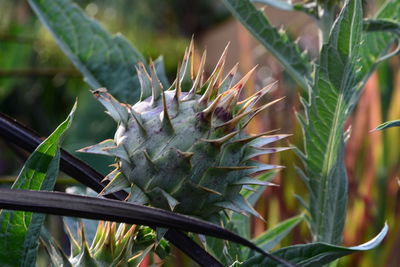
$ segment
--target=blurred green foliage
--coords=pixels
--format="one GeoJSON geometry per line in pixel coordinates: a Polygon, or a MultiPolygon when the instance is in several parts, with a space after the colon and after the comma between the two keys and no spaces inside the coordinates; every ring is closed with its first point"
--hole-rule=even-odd
{"type": "MultiPolygon", "coordinates": [[[[72,151],[111,137],[114,128],[113,121],[103,113],[103,109],[93,98],[89,92],[89,86],[83,82],[81,75],[73,66],[32,12],[25,0],[0,0],[0,111],[15,117],[43,135],[48,135],[54,128],[66,116],[76,97],[79,101],[76,118],[65,143],[68,150],[72,151]]],[[[170,79],[175,75],[178,62],[177,58],[181,58],[192,34],[196,36],[226,19],[229,14],[219,1],[209,0],[167,0],[163,1],[155,0],[138,1],[124,0],[107,1],[103,0],[76,0],[87,13],[98,20],[112,33],[121,32],[141,51],[146,58],[157,58],[160,54],[164,55],[167,73],[170,79]]],[[[349,169],[353,178],[350,182],[350,218],[348,224],[355,224],[345,234],[346,241],[359,243],[366,240],[377,232],[386,219],[392,228],[399,219],[398,200],[400,196],[397,185],[393,179],[399,175],[400,158],[399,153],[398,129],[391,129],[383,133],[379,143],[367,132],[373,128],[363,124],[359,129],[363,132],[358,150],[347,156],[358,159],[349,169]],[[372,165],[376,179],[371,190],[358,191],[357,187],[366,183],[364,179],[368,174],[372,165]]],[[[291,166],[281,173],[279,182],[282,187],[269,189],[257,206],[268,220],[268,226],[272,226],[279,221],[298,213],[298,204],[293,196],[295,192],[301,194],[301,184],[291,166]]],[[[378,70],[378,81],[376,85],[379,89],[378,98],[374,100],[382,114],[381,122],[400,117],[398,106],[399,87],[394,82],[398,69],[399,59],[393,61],[381,64],[378,70]]],[[[393,227],[385,243],[374,251],[363,254],[362,259],[357,256],[343,260],[341,266],[353,266],[357,263],[363,266],[371,266],[378,261],[394,267],[399,259],[396,246],[400,241],[399,230],[393,227]]],[[[283,94],[288,96],[285,106],[280,109],[278,114],[269,114],[273,125],[279,127],[284,124],[285,132],[295,133],[292,142],[301,147],[301,131],[293,115],[293,109],[298,105],[294,88],[285,88],[283,94]]],[[[17,162],[12,150],[0,139],[0,176],[15,174],[23,164],[17,162]]],[[[104,173],[108,172],[108,164],[113,163],[100,156],[95,157],[77,154],[104,173]]],[[[304,224],[301,229],[285,240],[283,245],[306,239],[304,224]]],[[[292,152],[283,152],[278,160],[284,165],[289,166],[298,160],[292,152]]],[[[366,115],[366,112],[355,115],[355,122],[366,115]]],[[[352,132],[358,131],[356,125],[352,132]]],[[[291,83],[284,81],[285,86],[291,83]]]]}
{"type": "MultiPolygon", "coordinates": [[[[113,121],[105,116],[103,110],[89,93],[89,86],[83,82],[81,75],[73,66],[57,45],[48,31],[44,28],[30,9],[26,1],[2,0],[0,4],[0,111],[16,118],[43,135],[48,135],[51,131],[66,115],[76,96],[79,103],[75,122],[65,143],[66,149],[72,151],[112,136],[113,121]]],[[[154,0],[144,1],[133,1],[125,0],[111,1],[99,0],[95,1],[79,0],[77,3],[91,16],[101,22],[110,33],[120,32],[137,47],[146,58],[154,59],[163,54],[167,73],[171,80],[175,74],[178,62],[175,58],[181,58],[192,33],[197,34],[227,17],[229,13],[214,1],[194,1],[190,4],[186,1],[177,0],[161,1],[154,0]]],[[[108,165],[113,162],[101,156],[76,155],[91,164],[104,173],[108,172],[108,165]]],[[[8,174],[12,171],[6,167],[8,174]]],[[[14,168],[15,173],[19,168],[14,168]]]]}

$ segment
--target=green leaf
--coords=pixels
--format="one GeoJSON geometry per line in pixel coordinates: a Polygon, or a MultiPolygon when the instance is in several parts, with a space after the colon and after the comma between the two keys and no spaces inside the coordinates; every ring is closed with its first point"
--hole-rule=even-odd
{"type": "Polygon", "coordinates": [[[88,17],[77,5],[70,0],[29,0],[28,2],[41,21],[50,31],[63,51],[84,76],[86,82],[94,89],[105,87],[112,94],[121,101],[129,103],[134,103],[140,98],[140,86],[135,67],[137,63],[145,61],[142,55],[121,35],[111,35],[98,23],[94,20],[88,17]]]}
{"type": "Polygon", "coordinates": [[[269,52],[276,57],[278,61],[282,64],[291,77],[304,89],[309,89],[310,80],[312,68],[310,64],[310,60],[304,53],[303,55],[298,45],[290,40],[286,33],[278,31],[275,27],[272,26],[263,12],[259,10],[248,0],[223,0],[225,4],[236,18],[246,27],[249,31],[269,52]]]}
{"type": "MultiPolygon", "coordinates": [[[[384,228],[381,231],[376,237],[368,242],[358,246],[348,247],[337,246],[324,243],[315,243],[291,246],[280,249],[272,254],[275,255],[293,263],[303,267],[312,266],[322,266],[344,256],[357,252],[369,250],[374,248],[380,244],[386,235],[389,227],[385,224],[384,228]]],[[[275,262],[271,261],[261,256],[256,256],[243,263],[242,267],[253,266],[270,266],[268,267],[280,266],[275,262]]]]}
{"type": "MultiPolygon", "coordinates": [[[[358,64],[361,68],[357,75],[357,79],[362,82],[358,85],[358,90],[361,90],[364,86],[369,77],[375,69],[378,63],[385,59],[388,50],[395,41],[394,34],[388,31],[388,27],[393,30],[393,23],[399,25],[400,4],[400,0],[396,0],[392,1],[387,1],[376,15],[375,20],[383,20],[392,22],[390,27],[389,27],[389,23],[384,23],[386,24],[384,28],[376,29],[374,30],[382,30],[380,31],[368,32],[364,37],[363,44],[360,49],[360,55],[361,53],[360,61],[358,64]]],[[[371,26],[377,26],[375,23],[371,26]]]]}
{"type": "Polygon", "coordinates": [[[363,27],[365,31],[370,32],[392,32],[398,34],[400,33],[400,24],[394,21],[387,19],[365,19],[363,22],[363,27]]]}
{"type": "Polygon", "coordinates": [[[283,238],[287,236],[288,233],[302,221],[304,217],[303,215],[300,215],[286,220],[282,222],[270,229],[261,234],[255,239],[252,241],[259,246],[264,250],[269,251],[277,245],[278,245],[283,238]]]}
{"type": "Polygon", "coordinates": [[[394,121],[389,121],[381,124],[374,129],[373,131],[376,131],[385,129],[393,127],[399,127],[400,125],[400,120],[392,120],[394,121]]]}
{"type": "Polygon", "coordinates": [[[362,6],[360,0],[347,0],[340,14],[334,24],[328,43],[323,46],[313,87],[308,100],[302,99],[305,109],[306,117],[299,116],[304,135],[305,159],[305,170],[307,185],[310,191],[310,199],[311,227],[315,241],[319,241],[334,244],[340,244],[345,219],[347,200],[347,178],[343,159],[344,153],[344,124],[349,115],[352,108],[356,103],[359,95],[357,90],[358,82],[357,78],[358,62],[360,57],[359,48],[361,44],[362,30],[362,6]]]}
{"type": "MultiPolygon", "coordinates": [[[[0,213],[0,262],[5,265],[16,266],[14,265],[25,266],[34,266],[36,261],[36,256],[40,231],[45,218],[44,214],[34,214],[30,212],[1,210],[0,213]]],[[[12,189],[48,190],[52,190],[55,184],[59,169],[60,153],[59,145],[62,139],[64,133],[70,126],[76,107],[76,102],[68,117],[46,140],[41,143],[28,159],[13,185],[12,189]]]]}

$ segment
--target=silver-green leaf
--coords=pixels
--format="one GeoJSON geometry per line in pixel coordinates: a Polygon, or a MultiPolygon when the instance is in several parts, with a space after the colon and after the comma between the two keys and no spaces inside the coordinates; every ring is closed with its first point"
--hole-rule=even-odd
{"type": "Polygon", "coordinates": [[[374,129],[373,131],[376,131],[385,129],[393,127],[400,127],[400,120],[392,120],[394,121],[389,121],[381,124],[374,129]]]}
{"type": "MultiPolygon", "coordinates": [[[[385,226],[377,236],[368,242],[358,246],[348,247],[337,246],[324,243],[312,243],[308,244],[291,246],[280,249],[273,253],[273,254],[299,266],[305,267],[314,266],[322,266],[336,260],[337,259],[353,253],[372,249],[379,245],[387,234],[388,227],[385,223],[385,226]]],[[[280,266],[279,264],[261,256],[256,256],[246,261],[241,265],[242,267],[259,266],[267,266],[271,267],[280,266]]]]}
{"type": "Polygon", "coordinates": [[[306,117],[298,116],[303,129],[305,148],[305,171],[307,184],[310,191],[310,199],[311,227],[315,241],[325,242],[333,244],[340,244],[345,219],[347,200],[347,178],[344,163],[344,124],[349,115],[352,108],[356,103],[359,95],[357,88],[359,82],[357,74],[362,36],[362,8],[360,0],[347,0],[340,14],[334,24],[328,43],[323,46],[313,88],[310,92],[309,99],[303,99],[306,117]]]}
{"type": "Polygon", "coordinates": [[[141,62],[145,63],[144,59],[137,49],[130,44],[122,35],[111,35],[97,22],[89,17],[74,3],[70,0],[29,0],[28,2],[41,21],[48,29],[52,34],[63,51],[84,76],[86,82],[94,89],[105,87],[116,97],[121,101],[129,103],[134,103],[140,98],[140,86],[135,67],[137,63],[141,62]]]}
{"type": "MultiPolygon", "coordinates": [[[[393,1],[387,1],[381,8],[374,19],[379,21],[383,20],[387,22],[385,25],[381,25],[381,29],[375,28],[373,32],[368,32],[365,36],[360,51],[361,57],[358,66],[360,66],[360,70],[357,75],[361,82],[358,87],[359,90],[363,88],[370,75],[375,69],[378,63],[385,59],[388,51],[391,46],[395,41],[393,30],[393,25],[395,24],[399,25],[400,4],[400,0],[395,0],[393,1]]],[[[398,30],[397,28],[397,40],[398,38],[398,30]]],[[[393,55],[391,52],[389,55],[393,55]]]]}
{"type": "Polygon", "coordinates": [[[249,0],[223,0],[225,4],[233,14],[249,31],[269,52],[276,57],[278,61],[282,64],[291,77],[304,89],[309,89],[310,82],[312,69],[309,58],[304,54],[296,43],[290,40],[286,33],[278,31],[275,27],[271,25],[264,13],[256,8],[249,0]]]}
{"type": "Polygon", "coordinates": [[[279,244],[282,239],[288,235],[288,233],[302,221],[304,217],[304,215],[299,215],[294,217],[293,217],[281,222],[277,225],[269,229],[258,236],[252,241],[265,251],[269,251],[279,244]]]}

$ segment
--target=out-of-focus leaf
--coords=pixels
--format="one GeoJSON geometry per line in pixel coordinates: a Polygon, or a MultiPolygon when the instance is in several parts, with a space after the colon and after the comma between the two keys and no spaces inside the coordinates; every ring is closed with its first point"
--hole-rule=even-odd
{"type": "MultiPolygon", "coordinates": [[[[324,243],[312,243],[308,244],[291,246],[280,249],[273,253],[273,254],[293,263],[303,267],[314,266],[322,266],[331,262],[341,257],[357,252],[369,250],[374,248],[380,244],[386,235],[389,227],[385,224],[384,228],[381,231],[376,237],[368,242],[358,246],[348,247],[337,246],[324,243]]],[[[256,256],[243,263],[242,267],[259,266],[267,266],[272,267],[280,265],[262,256],[256,256]]]]}
{"type": "Polygon", "coordinates": [[[112,36],[98,23],[94,20],[88,17],[77,5],[70,0],[28,0],[29,3],[41,21],[51,32],[61,48],[64,52],[83,75],[87,83],[94,89],[105,87],[117,98],[121,101],[129,103],[134,103],[140,98],[140,84],[136,73],[135,66],[138,62],[145,62],[143,56],[121,35],[112,36]]]}
{"type": "Polygon", "coordinates": [[[283,0],[252,0],[252,2],[262,3],[263,4],[267,5],[283,10],[289,11],[293,11],[294,9],[294,7],[289,3],[283,0]]]}
{"type": "Polygon", "coordinates": [[[363,22],[363,27],[365,31],[370,32],[383,32],[387,31],[388,32],[392,32],[398,34],[400,33],[400,24],[394,21],[387,19],[365,19],[363,22]]]}
{"type": "Polygon", "coordinates": [[[345,220],[347,200],[347,177],[344,164],[344,124],[349,115],[352,108],[357,102],[359,94],[356,88],[359,82],[357,79],[358,63],[360,56],[359,48],[361,44],[362,30],[362,6],[360,0],[347,0],[332,29],[328,43],[323,46],[316,73],[314,85],[308,99],[302,99],[305,110],[306,116],[298,116],[303,129],[305,153],[303,158],[305,165],[305,180],[310,192],[310,199],[311,227],[315,241],[326,242],[332,244],[340,244],[345,220]]]}
{"type": "Polygon", "coordinates": [[[395,34],[397,38],[397,44],[396,48],[392,51],[378,58],[376,64],[388,59],[400,53],[400,22],[396,22],[388,19],[366,19],[363,24],[364,28],[365,31],[370,32],[381,32],[381,34],[385,32],[389,32],[395,34]]]}
{"type": "MultiPolygon", "coordinates": [[[[381,31],[368,32],[364,37],[362,46],[360,48],[360,54],[361,56],[358,65],[360,69],[357,75],[357,80],[361,81],[358,86],[358,90],[361,90],[379,62],[386,57],[387,52],[390,47],[396,40],[391,32],[387,32],[387,30],[381,28],[381,31]]],[[[375,18],[377,20],[384,20],[399,24],[400,4],[400,0],[395,0],[391,1],[387,1],[382,7],[377,14],[375,18]]]]}
{"type": "Polygon", "coordinates": [[[395,22],[387,19],[366,19],[368,20],[364,20],[363,26],[365,31],[370,32],[389,32],[393,33],[398,36],[397,37],[397,46],[395,50],[379,58],[376,63],[378,63],[390,58],[391,57],[399,54],[400,52],[400,24],[399,22],[395,22]]]}
{"type": "MultiPolygon", "coordinates": [[[[1,210],[0,213],[0,262],[5,265],[16,266],[34,266],[36,260],[36,256],[40,231],[46,215],[28,212],[1,210]]],[[[76,108],[76,103],[69,116],[46,140],[41,143],[28,159],[12,187],[14,189],[47,190],[52,190],[55,184],[59,169],[60,153],[59,145],[62,139],[64,132],[69,128],[76,108]]],[[[8,196],[14,198],[17,196],[8,196]]]]}
{"type": "Polygon", "coordinates": [[[249,0],[224,0],[224,2],[231,12],[267,50],[279,61],[294,80],[304,89],[309,89],[312,68],[310,63],[310,59],[304,54],[302,52],[298,45],[290,40],[286,33],[280,32],[274,27],[270,23],[264,13],[256,8],[249,0]]]}
{"type": "Polygon", "coordinates": [[[197,233],[220,238],[243,245],[259,252],[265,257],[269,257],[285,266],[294,266],[285,261],[262,250],[249,241],[233,233],[214,224],[190,217],[163,210],[121,201],[56,192],[36,191],[0,188],[0,208],[7,209],[28,211],[65,216],[71,216],[92,219],[110,221],[122,222],[130,224],[137,224],[155,227],[170,228],[197,233]]]}
{"type": "Polygon", "coordinates": [[[304,217],[303,215],[299,215],[281,222],[273,228],[269,229],[263,233],[253,240],[253,242],[259,246],[264,250],[269,251],[277,245],[278,245],[281,240],[285,237],[286,237],[288,233],[302,221],[304,217]]]}
{"type": "Polygon", "coordinates": [[[393,127],[399,127],[400,125],[400,120],[392,120],[394,121],[389,121],[381,124],[374,129],[373,131],[376,131],[385,129],[393,127]]]}

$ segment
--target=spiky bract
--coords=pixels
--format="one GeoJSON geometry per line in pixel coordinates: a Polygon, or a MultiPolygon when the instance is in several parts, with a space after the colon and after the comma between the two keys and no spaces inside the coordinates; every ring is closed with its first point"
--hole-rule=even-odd
{"type": "Polygon", "coordinates": [[[169,245],[161,239],[158,243],[155,232],[150,228],[143,226],[130,226],[123,223],[119,224],[109,222],[99,221],[96,232],[90,244],[85,233],[85,227],[83,222],[78,226],[77,233],[73,234],[66,224],[65,226],[71,245],[71,254],[68,258],[56,243],[46,241],[45,246],[50,256],[50,262],[51,266],[73,266],[120,267],[138,267],[148,253],[152,250],[158,255],[160,259],[165,258],[169,253],[169,245]]]}
{"type": "Polygon", "coordinates": [[[253,178],[254,174],[274,169],[281,166],[264,164],[251,159],[257,156],[275,152],[286,148],[264,148],[265,145],[286,137],[286,135],[268,135],[264,133],[252,136],[245,133],[244,128],[258,113],[280,99],[261,106],[255,105],[273,85],[269,85],[244,101],[238,101],[240,92],[254,69],[247,74],[237,83],[233,83],[236,70],[236,66],[222,79],[223,69],[226,53],[226,49],[209,78],[205,81],[204,74],[205,52],[196,73],[193,62],[194,48],[192,42],[178,71],[176,80],[168,90],[163,89],[152,63],[149,73],[142,63],[138,66],[137,71],[141,84],[141,100],[133,106],[120,103],[102,88],[92,92],[119,125],[114,138],[93,146],[85,148],[79,151],[115,156],[117,160],[116,169],[105,178],[111,181],[104,192],[108,193],[122,189],[130,191],[129,201],[145,204],[207,219],[217,219],[220,210],[227,209],[242,213],[258,214],[239,193],[243,186],[251,184],[260,185],[264,183],[253,178]]]}

